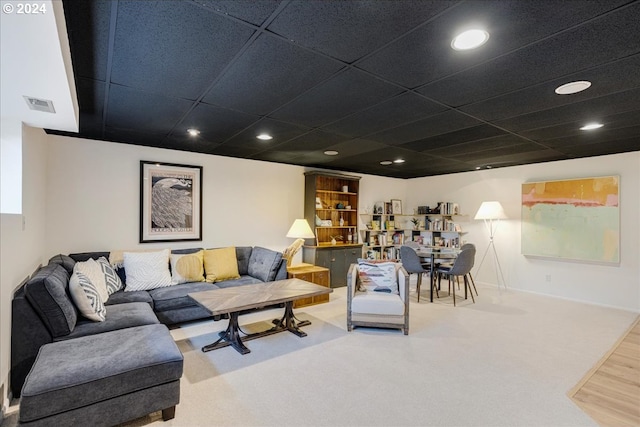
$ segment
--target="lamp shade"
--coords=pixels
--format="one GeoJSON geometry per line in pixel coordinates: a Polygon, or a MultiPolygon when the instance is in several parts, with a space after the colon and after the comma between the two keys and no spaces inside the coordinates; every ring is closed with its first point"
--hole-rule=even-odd
{"type": "Polygon", "coordinates": [[[303,239],[311,238],[315,238],[315,235],[311,229],[306,219],[296,219],[290,228],[285,237],[292,238],[305,238],[303,239]]]}
{"type": "Polygon", "coordinates": [[[506,219],[507,217],[501,204],[497,201],[484,201],[481,205],[476,214],[474,218],[475,220],[494,219],[506,219]]]}

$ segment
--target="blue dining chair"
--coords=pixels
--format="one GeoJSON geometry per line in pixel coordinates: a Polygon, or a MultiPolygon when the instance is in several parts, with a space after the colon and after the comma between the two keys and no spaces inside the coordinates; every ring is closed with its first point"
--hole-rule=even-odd
{"type": "MultiPolygon", "coordinates": [[[[425,269],[419,257],[414,249],[409,246],[403,245],[400,249],[400,255],[402,264],[409,275],[414,274],[418,274],[417,283],[417,295],[418,303],[420,300],[420,291],[423,274],[430,273],[430,269],[425,269]]],[[[432,278],[430,278],[431,285],[436,292],[436,295],[439,299],[439,293],[432,278]]]]}

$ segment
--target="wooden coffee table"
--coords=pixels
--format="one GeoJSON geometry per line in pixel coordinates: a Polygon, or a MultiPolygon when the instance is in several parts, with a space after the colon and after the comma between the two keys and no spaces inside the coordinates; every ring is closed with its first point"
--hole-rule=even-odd
{"type": "Polygon", "coordinates": [[[219,333],[220,338],[213,343],[202,347],[202,351],[205,352],[225,347],[230,345],[240,353],[245,355],[251,351],[242,342],[284,331],[290,331],[300,337],[308,335],[298,328],[312,323],[308,321],[298,321],[293,314],[293,300],[332,293],[332,289],[295,278],[284,280],[197,292],[187,294],[194,300],[213,315],[229,314],[229,323],[227,329],[219,333]],[[285,303],[285,310],[282,318],[273,320],[274,326],[264,331],[240,336],[241,331],[238,321],[239,315],[242,311],[271,305],[285,303]]]}

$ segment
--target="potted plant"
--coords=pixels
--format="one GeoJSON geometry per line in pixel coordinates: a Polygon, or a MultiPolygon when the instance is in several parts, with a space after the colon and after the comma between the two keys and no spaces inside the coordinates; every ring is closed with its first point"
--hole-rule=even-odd
{"type": "Polygon", "coordinates": [[[411,221],[415,230],[418,230],[420,225],[420,220],[417,218],[412,218],[411,221]]]}

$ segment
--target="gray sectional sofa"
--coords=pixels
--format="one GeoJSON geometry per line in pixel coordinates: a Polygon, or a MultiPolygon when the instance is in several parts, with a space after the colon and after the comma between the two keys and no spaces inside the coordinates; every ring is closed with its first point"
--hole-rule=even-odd
{"type": "MultiPolygon", "coordinates": [[[[216,283],[198,282],[185,283],[146,291],[119,291],[110,295],[106,303],[106,319],[101,323],[82,318],[69,296],[69,282],[75,263],[109,256],[109,252],[94,252],[55,256],[15,292],[12,305],[11,387],[14,397],[21,397],[19,419],[20,425],[115,425],[162,409],[164,419],[172,418],[179,399],[179,381],[182,374],[182,356],[166,326],[211,317],[210,313],[195,303],[187,293],[285,279],[287,275],[286,264],[280,252],[258,247],[235,247],[240,278],[216,283]]],[[[115,270],[126,285],[126,272],[123,267],[115,270]]],[[[201,249],[176,250],[172,253],[191,253],[201,249]]]]}

